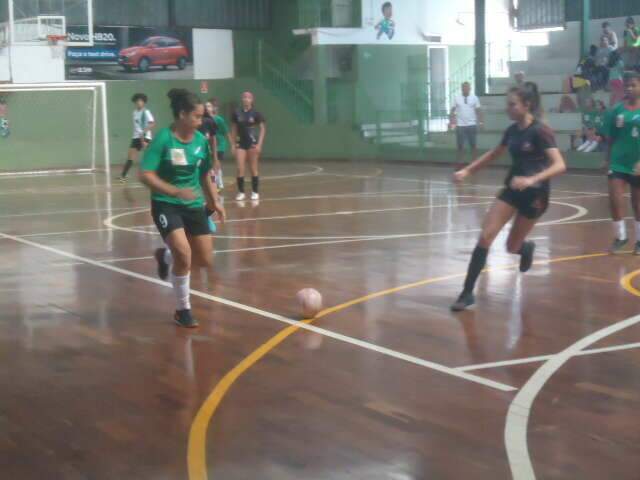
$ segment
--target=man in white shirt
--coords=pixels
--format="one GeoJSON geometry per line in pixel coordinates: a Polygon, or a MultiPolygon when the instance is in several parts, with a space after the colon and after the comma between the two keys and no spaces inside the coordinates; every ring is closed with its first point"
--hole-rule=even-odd
{"type": "Polygon", "coordinates": [[[604,22],[602,25],[602,33],[601,38],[605,36],[608,40],[610,46],[615,50],[619,49],[619,45],[618,38],[616,32],[612,30],[609,22],[604,22]]]}
{"type": "Polygon", "coordinates": [[[462,94],[457,96],[454,100],[454,104],[451,111],[450,123],[451,129],[455,129],[457,141],[457,162],[460,166],[464,159],[464,145],[468,142],[472,155],[472,159],[477,158],[477,132],[478,126],[483,126],[483,118],[480,101],[476,95],[471,94],[471,86],[469,82],[462,83],[462,94]]]}

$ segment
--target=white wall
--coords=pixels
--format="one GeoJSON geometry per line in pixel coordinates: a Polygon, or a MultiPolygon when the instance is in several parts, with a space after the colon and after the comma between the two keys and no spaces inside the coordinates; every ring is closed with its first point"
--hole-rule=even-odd
{"type": "MultiPolygon", "coordinates": [[[[381,6],[386,0],[363,0],[363,29],[338,28],[332,29],[327,28],[317,29],[312,32],[314,44],[332,45],[361,44],[426,44],[423,35],[438,35],[442,37],[442,45],[475,45],[475,0],[398,0],[392,1],[394,12],[393,18],[396,24],[396,34],[392,41],[383,36],[380,40],[376,39],[377,31],[373,28],[382,18],[381,6]]],[[[512,31],[509,25],[508,8],[509,0],[487,0],[487,41],[495,43],[510,42],[527,45],[545,45],[547,38],[546,34],[520,34],[512,31]]]]}
{"type": "Polygon", "coordinates": [[[10,81],[11,77],[10,78],[9,57],[9,51],[8,46],[4,48],[0,48],[0,82],[10,81]]]}
{"type": "Polygon", "coordinates": [[[195,79],[225,79],[234,77],[234,55],[233,36],[231,30],[194,29],[193,34],[194,56],[194,71],[195,79]]]}
{"type": "Polygon", "coordinates": [[[12,45],[10,53],[11,66],[14,83],[42,83],[65,82],[65,69],[64,56],[61,58],[53,58],[51,48],[47,45],[12,45]]]}

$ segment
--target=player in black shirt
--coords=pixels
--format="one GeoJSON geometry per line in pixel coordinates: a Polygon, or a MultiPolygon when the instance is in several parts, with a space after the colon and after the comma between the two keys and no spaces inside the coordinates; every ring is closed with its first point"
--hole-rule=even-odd
{"type": "MultiPolygon", "coordinates": [[[[215,172],[219,170],[220,163],[218,158],[217,145],[217,139],[218,127],[212,115],[205,109],[202,119],[202,124],[198,129],[206,138],[210,147],[212,164],[213,168],[210,172],[210,180],[217,186],[216,176],[215,172]]],[[[214,212],[207,209],[208,223],[211,233],[217,233],[217,225],[211,216],[214,212]]]]}
{"type": "Polygon", "coordinates": [[[545,212],[548,206],[550,193],[550,179],[566,171],[566,166],[562,155],[557,147],[553,131],[549,127],[538,120],[541,110],[540,97],[536,83],[526,82],[523,86],[512,88],[508,93],[508,114],[515,123],[507,129],[500,145],[485,154],[468,166],[454,173],[454,179],[458,184],[473,173],[501,156],[508,150],[512,157],[512,165],[505,180],[505,186],[485,217],[481,234],[471,259],[463,291],[457,300],[451,307],[452,311],[461,311],[475,303],[473,292],[477,279],[486,264],[489,248],[504,225],[514,218],[513,224],[507,242],[507,249],[510,253],[521,255],[520,272],[526,272],[532,266],[535,242],[525,240],[537,221],[545,212]]]}
{"type": "Polygon", "coordinates": [[[245,175],[245,166],[248,159],[252,177],[252,191],[251,200],[259,200],[259,161],[266,132],[266,126],[265,119],[262,114],[254,109],[254,97],[252,93],[246,91],[242,96],[242,107],[232,115],[232,151],[236,159],[237,167],[237,177],[238,193],[235,200],[241,201],[246,198],[244,191],[245,175]]]}

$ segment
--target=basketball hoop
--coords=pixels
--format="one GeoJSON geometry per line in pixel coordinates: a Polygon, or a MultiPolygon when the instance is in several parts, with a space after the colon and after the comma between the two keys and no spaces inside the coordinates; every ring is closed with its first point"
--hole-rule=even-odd
{"type": "Polygon", "coordinates": [[[47,35],[47,40],[49,45],[51,49],[52,58],[64,58],[66,45],[67,35],[47,35]]]}

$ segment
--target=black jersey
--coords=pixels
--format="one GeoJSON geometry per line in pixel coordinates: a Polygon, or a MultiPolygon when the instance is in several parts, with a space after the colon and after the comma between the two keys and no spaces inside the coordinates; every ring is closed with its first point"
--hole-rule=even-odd
{"type": "Polygon", "coordinates": [[[203,116],[202,124],[199,130],[209,141],[215,137],[218,131],[218,127],[216,122],[215,122],[214,118],[207,116],[203,116]]]}
{"type": "Polygon", "coordinates": [[[237,141],[242,144],[256,144],[259,139],[259,125],[265,122],[264,116],[259,112],[253,109],[246,111],[242,109],[238,109],[232,116],[232,123],[237,125],[238,137],[237,141]]]}
{"type": "MultiPolygon", "coordinates": [[[[505,182],[508,187],[513,177],[518,176],[531,177],[547,169],[550,163],[545,151],[551,148],[557,148],[555,137],[551,128],[535,119],[530,126],[523,130],[519,128],[518,124],[514,124],[507,129],[504,134],[501,145],[508,148],[512,158],[512,166],[505,182]]],[[[545,186],[548,185],[548,181],[535,187],[545,186]]]]}

